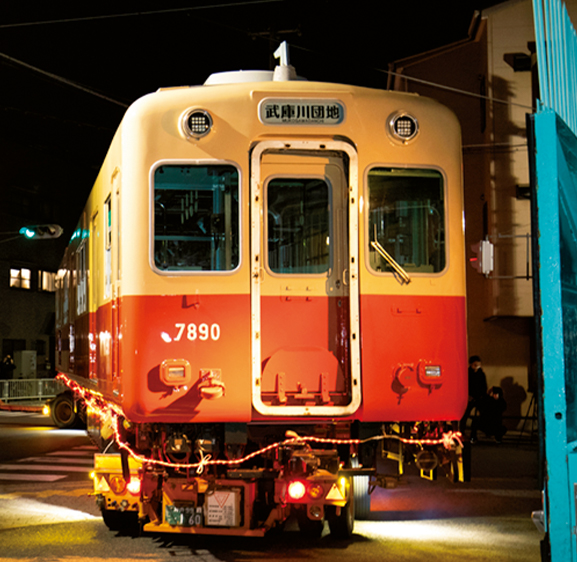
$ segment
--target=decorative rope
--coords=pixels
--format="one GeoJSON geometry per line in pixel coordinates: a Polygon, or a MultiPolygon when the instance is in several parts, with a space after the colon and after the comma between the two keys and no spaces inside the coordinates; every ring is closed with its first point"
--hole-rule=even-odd
{"type": "Polygon", "coordinates": [[[269,445],[238,459],[212,459],[211,454],[205,455],[201,452],[201,461],[194,463],[184,463],[170,462],[158,459],[153,459],[137,453],[122,439],[119,428],[120,418],[126,418],[121,408],[115,404],[108,402],[100,393],[82,387],[63,374],[59,374],[57,378],[66,384],[70,389],[81,397],[91,409],[97,413],[102,420],[111,421],[114,433],[114,438],[118,447],[127,451],[132,458],[144,465],[159,466],[183,470],[196,469],[197,474],[202,474],[207,466],[238,466],[249,460],[279,448],[312,443],[342,445],[358,445],[369,442],[387,439],[394,439],[406,444],[429,445],[442,445],[448,450],[452,448],[454,442],[462,447],[461,433],[452,431],[444,433],[440,438],[430,439],[421,439],[405,438],[384,432],[380,435],[376,435],[365,439],[351,439],[323,438],[311,436],[295,436],[269,445]]]}

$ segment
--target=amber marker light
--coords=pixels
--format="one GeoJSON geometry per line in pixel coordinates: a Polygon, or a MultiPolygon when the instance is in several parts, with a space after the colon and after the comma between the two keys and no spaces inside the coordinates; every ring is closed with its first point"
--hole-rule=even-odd
{"type": "Polygon", "coordinates": [[[309,489],[309,496],[314,500],[322,498],[324,494],[324,489],[322,485],[320,484],[313,484],[309,489]]]}
{"type": "Polygon", "coordinates": [[[121,494],[125,491],[126,487],[126,482],[123,477],[119,476],[111,476],[109,480],[110,489],[117,495],[121,494]]]}

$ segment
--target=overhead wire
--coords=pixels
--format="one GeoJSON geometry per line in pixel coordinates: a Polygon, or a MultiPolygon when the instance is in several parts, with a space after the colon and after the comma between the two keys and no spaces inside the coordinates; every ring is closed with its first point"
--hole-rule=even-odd
{"type": "Polygon", "coordinates": [[[121,102],[94,90],[77,83],[73,81],[53,73],[49,72],[25,62],[0,52],[0,57],[12,63],[23,67],[62,83],[103,99],[110,102],[125,108],[129,108],[129,104],[121,102]]]}
{"type": "MultiPolygon", "coordinates": [[[[258,4],[265,4],[282,2],[285,0],[246,0],[239,2],[228,2],[220,4],[175,8],[137,12],[130,12],[118,14],[109,14],[97,16],[91,16],[53,20],[44,20],[33,22],[25,22],[0,25],[0,29],[62,23],[70,23],[127,17],[133,17],[174,13],[203,10],[237,7],[241,7],[258,4]]],[[[528,105],[501,99],[422,79],[378,67],[371,67],[374,72],[395,76],[413,82],[429,86],[438,89],[510,106],[520,107],[534,111],[534,107],[528,105]]],[[[126,108],[130,105],[121,102],[87,87],[19,60],[0,52],[0,57],[73,87],[101,98],[126,108]]],[[[248,35],[252,37],[265,38],[222,22],[212,22],[248,35]]],[[[289,43],[292,48],[312,54],[321,55],[318,51],[312,49],[289,43]]]]}
{"type": "Polygon", "coordinates": [[[181,8],[171,8],[159,10],[155,10],[102,15],[71,18],[67,18],[52,20],[43,20],[37,21],[6,24],[0,24],[0,29],[4,29],[31,26],[64,23],[70,23],[127,17],[134,17],[193,11],[238,7],[242,7],[251,5],[281,2],[285,0],[245,0],[241,2],[228,2],[220,4],[215,4],[196,6],[192,6],[181,8]]]}

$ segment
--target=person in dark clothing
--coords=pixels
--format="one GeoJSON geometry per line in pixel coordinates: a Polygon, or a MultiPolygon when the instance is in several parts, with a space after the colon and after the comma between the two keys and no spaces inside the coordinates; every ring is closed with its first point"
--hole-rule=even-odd
{"type": "Polygon", "coordinates": [[[477,355],[474,355],[469,358],[468,379],[468,403],[464,414],[460,422],[460,428],[461,432],[464,432],[466,428],[468,418],[469,418],[473,409],[478,407],[478,403],[487,395],[487,387],[486,376],[482,368],[481,358],[477,355]]]}
{"type": "Polygon", "coordinates": [[[12,379],[13,375],[12,374],[16,367],[10,355],[7,355],[0,364],[0,379],[12,379]]]}
{"type": "Polygon", "coordinates": [[[506,401],[504,400],[502,388],[494,386],[490,388],[487,394],[478,403],[479,416],[472,419],[471,442],[476,441],[478,429],[483,431],[488,438],[494,436],[499,444],[507,430],[503,424],[503,414],[506,409],[506,401]]]}

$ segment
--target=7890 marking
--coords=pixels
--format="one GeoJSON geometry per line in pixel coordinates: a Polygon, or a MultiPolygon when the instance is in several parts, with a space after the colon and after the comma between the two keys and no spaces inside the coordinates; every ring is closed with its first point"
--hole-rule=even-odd
{"type": "Polygon", "coordinates": [[[177,334],[172,341],[179,341],[184,338],[188,339],[190,341],[200,340],[201,341],[205,341],[209,340],[216,341],[220,338],[220,328],[219,324],[213,324],[209,325],[205,323],[198,325],[194,323],[184,324],[186,323],[176,323],[175,326],[177,330],[177,334]]]}

